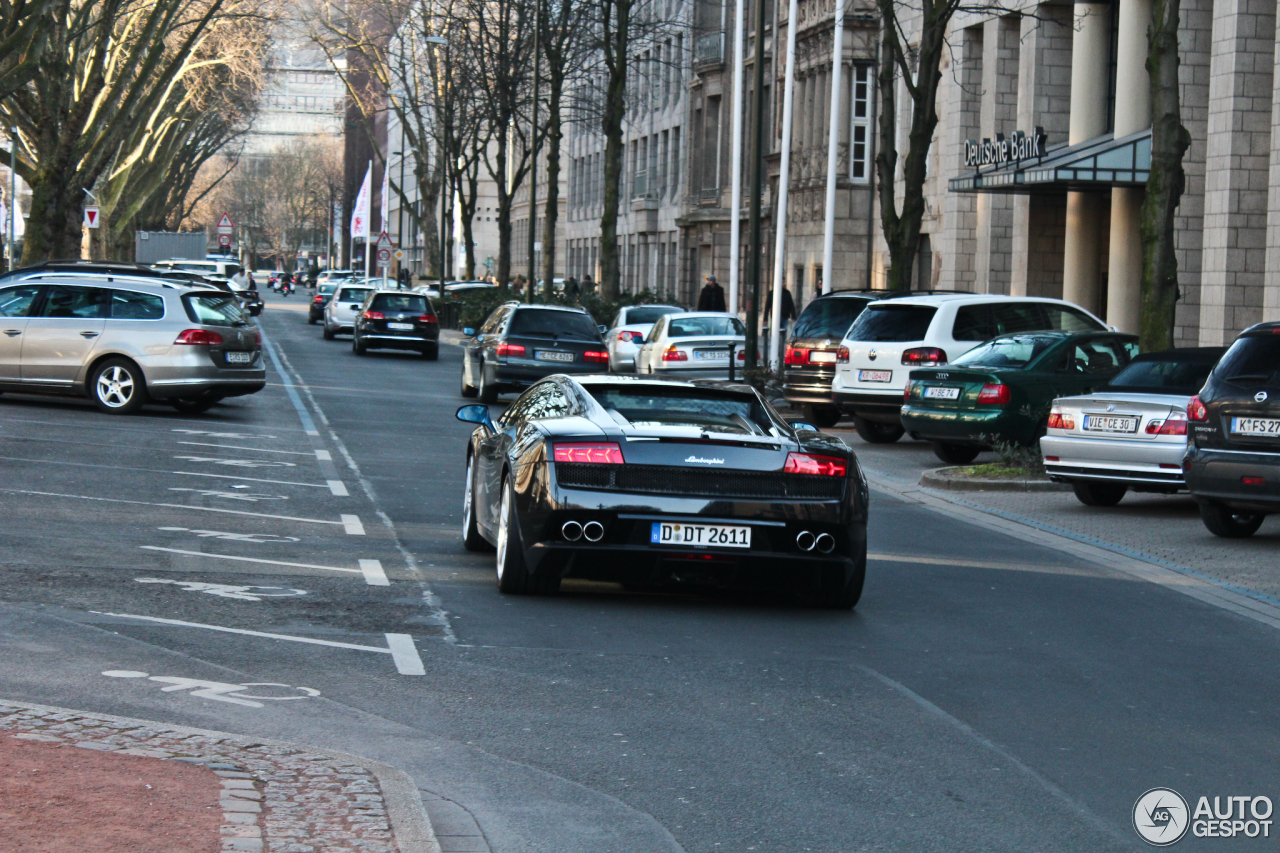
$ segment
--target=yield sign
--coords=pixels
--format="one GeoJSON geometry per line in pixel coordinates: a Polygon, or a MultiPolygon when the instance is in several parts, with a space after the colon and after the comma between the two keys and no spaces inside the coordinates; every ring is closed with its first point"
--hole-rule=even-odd
{"type": "Polygon", "coordinates": [[[229,234],[233,231],[234,225],[228,213],[224,212],[219,220],[217,224],[217,229],[220,234],[229,234]]]}
{"type": "Polygon", "coordinates": [[[84,209],[84,225],[91,229],[98,229],[100,220],[100,209],[96,206],[86,206],[84,209]]]}

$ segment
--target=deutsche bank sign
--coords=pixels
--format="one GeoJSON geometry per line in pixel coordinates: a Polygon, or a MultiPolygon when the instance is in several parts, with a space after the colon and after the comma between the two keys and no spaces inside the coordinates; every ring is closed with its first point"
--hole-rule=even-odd
{"type": "Polygon", "coordinates": [[[1005,138],[1003,134],[997,134],[995,140],[985,138],[979,142],[973,139],[968,139],[963,142],[964,163],[966,167],[977,168],[992,165],[1003,166],[1009,163],[1032,158],[1038,158],[1044,155],[1046,136],[1042,128],[1037,126],[1030,135],[1021,130],[1015,131],[1010,138],[1005,138]]]}

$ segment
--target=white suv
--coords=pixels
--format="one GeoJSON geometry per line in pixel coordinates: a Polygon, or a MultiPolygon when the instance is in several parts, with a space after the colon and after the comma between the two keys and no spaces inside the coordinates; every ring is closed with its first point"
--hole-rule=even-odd
{"type": "Polygon", "coordinates": [[[852,414],[858,435],[870,443],[896,442],[904,433],[900,417],[904,389],[911,369],[942,365],[998,334],[1056,329],[1071,331],[1107,330],[1109,326],[1086,310],[1059,299],[981,294],[937,294],[878,301],[868,306],[846,333],[837,354],[837,367],[832,389],[833,399],[843,411],[852,414]]]}

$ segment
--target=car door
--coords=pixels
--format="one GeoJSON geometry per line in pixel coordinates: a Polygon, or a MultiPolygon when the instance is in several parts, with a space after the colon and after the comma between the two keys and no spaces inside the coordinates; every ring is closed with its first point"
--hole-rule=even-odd
{"type": "Polygon", "coordinates": [[[636,369],[637,374],[651,372],[652,362],[652,353],[654,346],[654,342],[660,338],[666,325],[666,316],[660,318],[648,332],[642,342],[637,356],[636,369]]]}
{"type": "Polygon", "coordinates": [[[501,490],[506,454],[513,442],[519,425],[523,420],[523,412],[527,398],[527,392],[511,405],[495,422],[495,430],[480,440],[477,456],[478,461],[477,480],[481,485],[484,498],[477,510],[477,523],[487,529],[495,529],[501,500],[501,490]]]}
{"type": "Polygon", "coordinates": [[[0,382],[21,382],[21,350],[29,314],[40,291],[40,284],[23,284],[0,289],[0,382]]]}
{"type": "Polygon", "coordinates": [[[80,374],[95,349],[104,330],[111,297],[110,289],[76,284],[47,284],[34,315],[29,318],[23,335],[21,376],[24,384],[71,386],[80,374]]]}

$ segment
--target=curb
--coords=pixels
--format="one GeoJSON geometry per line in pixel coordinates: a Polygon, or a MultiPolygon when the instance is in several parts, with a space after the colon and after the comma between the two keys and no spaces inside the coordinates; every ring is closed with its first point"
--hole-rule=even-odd
{"type": "Polygon", "coordinates": [[[238,744],[246,749],[255,745],[303,751],[313,754],[322,755],[366,768],[377,780],[396,845],[401,853],[442,853],[422,800],[417,784],[409,774],[388,765],[348,753],[289,742],[254,738],[229,733],[132,718],[10,700],[0,698],[0,705],[45,714],[68,714],[76,717],[131,726],[143,727],[190,736],[212,737],[238,744]]]}
{"type": "Polygon", "coordinates": [[[969,477],[950,476],[949,473],[968,466],[952,466],[925,471],[920,477],[919,486],[941,490],[960,491],[1042,492],[1062,492],[1071,491],[1071,486],[1046,480],[1032,479],[981,479],[969,477]]]}

